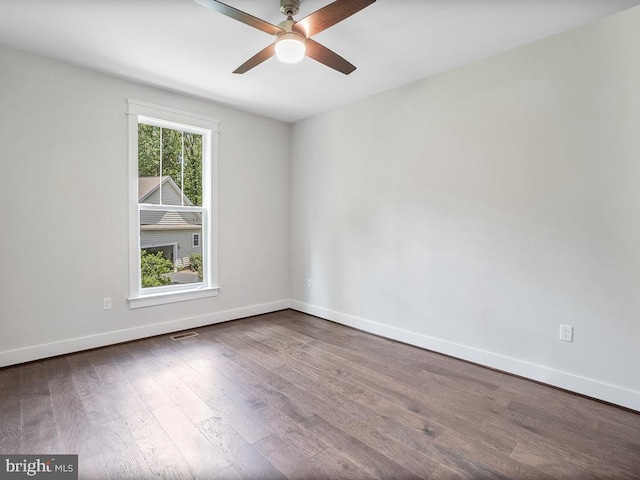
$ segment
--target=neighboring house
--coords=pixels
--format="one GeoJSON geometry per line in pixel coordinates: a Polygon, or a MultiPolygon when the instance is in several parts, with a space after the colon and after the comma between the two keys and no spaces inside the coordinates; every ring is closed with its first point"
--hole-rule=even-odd
{"type": "MultiPolygon", "coordinates": [[[[201,240],[202,230],[202,219],[199,213],[159,212],[142,211],[140,222],[140,243],[141,249],[151,252],[162,251],[164,256],[172,261],[179,268],[189,266],[189,255],[194,254],[202,254],[201,240]]],[[[193,205],[190,199],[181,193],[181,189],[169,175],[161,177],[139,177],[138,182],[138,203],[170,205],[193,205]]]]}

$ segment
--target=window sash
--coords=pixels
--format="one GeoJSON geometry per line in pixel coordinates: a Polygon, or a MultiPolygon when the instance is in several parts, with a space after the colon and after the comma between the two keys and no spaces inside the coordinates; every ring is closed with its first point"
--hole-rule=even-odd
{"type": "Polygon", "coordinates": [[[209,210],[205,207],[195,206],[186,206],[166,204],[167,205],[154,204],[138,203],[138,210],[171,212],[184,213],[193,213],[193,212],[205,214],[209,210]]]}
{"type": "Polygon", "coordinates": [[[207,208],[195,206],[180,206],[149,204],[138,204],[138,252],[141,252],[141,233],[140,214],[145,211],[187,213],[200,213],[202,221],[200,228],[200,247],[202,251],[202,259],[203,281],[180,285],[167,285],[155,287],[142,287],[142,270],[139,258],[141,253],[138,253],[138,281],[137,281],[139,296],[152,295],[164,292],[169,292],[191,290],[211,285],[211,270],[209,261],[210,255],[211,242],[203,239],[205,232],[209,231],[208,222],[207,208]]]}

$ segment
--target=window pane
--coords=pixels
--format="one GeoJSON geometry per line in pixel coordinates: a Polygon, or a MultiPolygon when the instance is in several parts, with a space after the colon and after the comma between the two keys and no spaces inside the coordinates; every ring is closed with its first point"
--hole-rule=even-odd
{"type": "Polygon", "coordinates": [[[140,215],[141,276],[141,288],[145,288],[179,284],[202,282],[202,246],[200,240],[194,245],[193,237],[202,238],[202,218],[200,212],[185,212],[141,210],[140,215]]]}
{"type": "Polygon", "coordinates": [[[202,206],[202,144],[203,137],[197,134],[184,132],[184,192],[187,198],[195,205],[202,206]]]}
{"type": "MultiPolygon", "coordinates": [[[[183,132],[163,127],[162,132],[162,170],[163,180],[162,205],[183,205],[183,200],[182,147],[182,142],[183,132]]],[[[188,205],[188,201],[184,203],[188,205]]]]}
{"type": "Polygon", "coordinates": [[[160,197],[158,188],[160,184],[160,134],[161,128],[143,124],[139,124],[138,127],[138,202],[160,204],[160,197]]]}
{"type": "Polygon", "coordinates": [[[139,192],[138,199],[139,203],[170,205],[193,205],[202,206],[202,147],[203,139],[202,135],[171,129],[139,124],[138,131],[138,186],[139,192]]]}

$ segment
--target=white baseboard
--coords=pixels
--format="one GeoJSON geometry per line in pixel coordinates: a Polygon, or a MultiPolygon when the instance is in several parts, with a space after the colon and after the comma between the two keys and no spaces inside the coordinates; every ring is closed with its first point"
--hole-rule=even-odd
{"type": "Polygon", "coordinates": [[[640,411],[640,392],[605,383],[559,370],[467,346],[365,319],[297,301],[291,299],[290,308],[370,333],[448,355],[527,378],[638,411],[640,411]]]}
{"type": "Polygon", "coordinates": [[[289,308],[289,299],[251,306],[172,321],[136,327],[49,343],[0,352],[0,367],[12,365],[80,351],[163,334],[175,332],[183,330],[277,311],[289,308]]]}

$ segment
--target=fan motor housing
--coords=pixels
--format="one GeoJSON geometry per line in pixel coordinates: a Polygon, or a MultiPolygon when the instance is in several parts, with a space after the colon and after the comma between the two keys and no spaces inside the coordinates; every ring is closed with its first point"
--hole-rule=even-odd
{"type": "Polygon", "coordinates": [[[292,17],[298,14],[299,10],[300,0],[281,0],[280,5],[280,9],[281,13],[282,13],[288,17],[292,17]]]}

